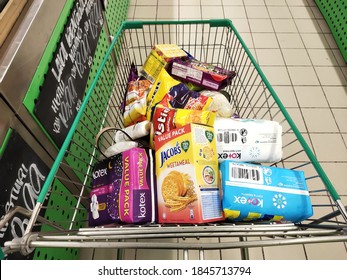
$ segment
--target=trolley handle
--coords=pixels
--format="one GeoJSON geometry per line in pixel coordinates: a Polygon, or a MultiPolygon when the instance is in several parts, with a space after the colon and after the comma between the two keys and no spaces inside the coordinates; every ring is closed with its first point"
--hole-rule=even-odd
{"type": "MultiPolygon", "coordinates": [[[[32,216],[32,211],[29,210],[21,206],[16,206],[12,208],[11,208],[8,213],[5,214],[0,221],[0,228],[3,228],[16,214],[20,214],[25,216],[29,218],[32,216]]],[[[44,223],[56,229],[61,231],[64,230],[63,228],[58,226],[46,219],[40,216],[38,216],[37,220],[40,222],[44,223]]]]}
{"type": "MultiPolygon", "coordinates": [[[[170,25],[174,24],[187,25],[191,24],[195,24],[198,22],[195,20],[186,20],[174,21],[164,20],[162,21],[124,21],[123,24],[123,28],[126,29],[142,29],[144,25],[151,25],[166,24],[170,24],[170,25]]],[[[199,20],[199,24],[209,24],[211,28],[212,27],[230,27],[232,23],[233,22],[229,19],[212,19],[208,20],[199,20]]]]}

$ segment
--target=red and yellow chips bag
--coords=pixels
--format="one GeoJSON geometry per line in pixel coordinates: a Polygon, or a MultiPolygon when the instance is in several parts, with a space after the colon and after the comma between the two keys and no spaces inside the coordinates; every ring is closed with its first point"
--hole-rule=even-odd
{"type": "Polygon", "coordinates": [[[186,125],[190,123],[202,124],[207,125],[212,127],[214,124],[215,116],[215,112],[210,111],[206,110],[195,110],[181,109],[169,108],[159,105],[154,109],[153,120],[153,126],[151,134],[151,146],[154,147],[153,138],[156,136],[161,135],[172,130],[186,125]]]}

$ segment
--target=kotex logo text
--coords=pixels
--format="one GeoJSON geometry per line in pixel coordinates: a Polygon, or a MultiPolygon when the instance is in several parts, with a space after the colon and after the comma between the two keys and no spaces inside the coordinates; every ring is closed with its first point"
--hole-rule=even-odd
{"type": "Polygon", "coordinates": [[[225,153],[218,153],[218,159],[241,159],[241,153],[239,152],[235,152],[229,153],[223,152],[225,153]]]}
{"type": "Polygon", "coordinates": [[[246,204],[257,207],[263,208],[264,204],[264,203],[263,199],[257,198],[249,198],[242,196],[234,196],[234,203],[241,204],[245,205],[246,204]]]}

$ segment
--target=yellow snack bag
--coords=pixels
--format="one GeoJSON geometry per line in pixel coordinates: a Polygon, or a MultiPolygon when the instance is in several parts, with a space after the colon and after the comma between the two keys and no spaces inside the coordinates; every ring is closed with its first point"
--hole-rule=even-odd
{"type": "Polygon", "coordinates": [[[180,109],[170,108],[164,107],[159,104],[154,110],[152,131],[150,139],[150,144],[153,149],[154,145],[154,137],[161,135],[168,132],[172,130],[186,125],[191,123],[207,125],[213,127],[216,115],[216,113],[211,111],[205,110],[196,110],[180,109]]]}
{"type": "Polygon", "coordinates": [[[125,101],[124,118],[124,126],[127,127],[146,120],[146,96],[152,84],[147,80],[135,80],[137,81],[132,81],[128,83],[128,87],[125,101]]]}
{"type": "Polygon", "coordinates": [[[164,68],[162,68],[158,77],[154,83],[146,98],[147,104],[146,114],[147,120],[151,121],[155,106],[162,101],[162,100],[172,87],[180,83],[180,82],[172,78],[164,68]]]}

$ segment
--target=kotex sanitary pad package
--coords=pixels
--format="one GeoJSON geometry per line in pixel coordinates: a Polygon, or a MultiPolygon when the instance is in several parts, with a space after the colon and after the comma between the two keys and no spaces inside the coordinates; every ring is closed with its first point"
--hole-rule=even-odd
{"type": "Polygon", "coordinates": [[[120,155],[97,162],[94,166],[92,176],[92,189],[90,193],[90,203],[89,222],[89,226],[97,226],[120,222],[118,203],[119,191],[121,183],[122,175],[121,161],[121,153],[120,155]]]}
{"type": "Polygon", "coordinates": [[[226,219],[236,221],[245,221],[260,220],[298,223],[312,216],[313,212],[309,194],[304,176],[304,172],[295,170],[257,165],[255,164],[243,163],[227,160],[220,163],[221,179],[223,192],[222,199],[222,206],[226,219]]]}
{"type": "Polygon", "coordinates": [[[156,190],[155,167],[155,156],[153,150],[145,148],[132,148],[122,153],[122,162],[123,174],[119,194],[119,213],[121,221],[128,223],[142,223],[155,222],[157,214],[156,205],[156,190]]]}
{"type": "Polygon", "coordinates": [[[225,118],[217,117],[214,122],[214,126],[217,142],[216,141],[219,162],[226,160],[231,160],[243,162],[253,162],[260,163],[281,161],[282,155],[282,127],[278,122],[267,120],[253,119],[225,118]]]}
{"type": "Polygon", "coordinates": [[[97,226],[120,222],[129,223],[144,223],[156,221],[156,199],[155,186],[156,182],[155,177],[155,166],[154,151],[143,148],[131,148],[131,149],[99,162],[95,165],[93,170],[92,189],[90,193],[90,203],[89,226],[97,226]]]}

